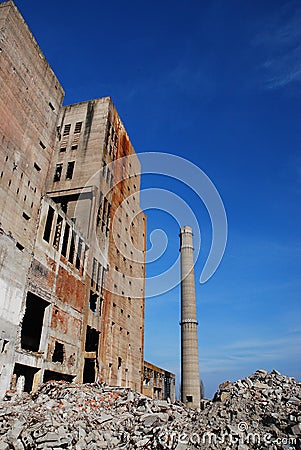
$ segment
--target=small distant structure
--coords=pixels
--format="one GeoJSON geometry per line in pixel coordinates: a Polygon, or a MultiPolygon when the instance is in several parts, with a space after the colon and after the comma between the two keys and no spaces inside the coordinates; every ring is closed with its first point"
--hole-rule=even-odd
{"type": "Polygon", "coordinates": [[[176,401],[175,380],[175,374],[165,370],[146,361],[144,361],[143,391],[142,389],[143,394],[154,399],[162,400],[166,400],[170,399],[172,403],[176,401]]]}

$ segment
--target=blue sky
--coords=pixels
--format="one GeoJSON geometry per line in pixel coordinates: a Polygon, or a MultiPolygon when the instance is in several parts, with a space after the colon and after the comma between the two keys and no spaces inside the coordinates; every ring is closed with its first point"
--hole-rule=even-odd
{"type": "MultiPolygon", "coordinates": [[[[195,266],[199,329],[200,367],[206,395],[211,397],[220,382],[246,376],[259,368],[276,369],[301,379],[301,279],[301,216],[300,212],[301,188],[301,139],[300,116],[301,85],[301,6],[299,1],[200,1],[104,2],[93,0],[84,5],[77,0],[70,2],[32,0],[28,2],[15,0],[65,90],[65,104],[111,95],[137,152],[162,152],[181,156],[202,169],[216,186],[225,206],[228,223],[228,242],[222,262],[213,277],[203,285],[197,282],[207,259],[212,237],[210,219],[206,208],[192,190],[179,181],[158,175],[144,175],[142,188],[160,188],[176,194],[194,213],[201,230],[201,250],[195,266]]],[[[179,291],[177,287],[163,295],[148,299],[146,305],[145,358],[180,375],[179,291]]],[[[148,277],[163,271],[178,258],[179,243],[178,239],[179,225],[186,225],[166,212],[153,208],[148,211],[148,236],[157,228],[165,231],[167,246],[161,257],[148,265],[148,277]]]]}

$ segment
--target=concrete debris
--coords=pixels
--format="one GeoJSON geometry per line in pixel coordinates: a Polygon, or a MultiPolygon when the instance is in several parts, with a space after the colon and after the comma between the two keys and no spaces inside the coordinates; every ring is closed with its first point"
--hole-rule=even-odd
{"type": "Polygon", "coordinates": [[[251,449],[270,450],[288,450],[301,449],[301,383],[276,371],[269,373],[263,369],[244,379],[222,384],[212,400],[203,399],[199,409],[187,409],[180,401],[173,404],[160,400],[154,400],[127,388],[113,387],[98,383],[88,384],[73,384],[65,382],[49,382],[42,385],[33,393],[20,396],[9,391],[4,401],[0,402],[0,450],[59,449],[89,450],[96,449],[168,449],[185,450],[197,448],[207,450],[247,450],[251,449]]]}

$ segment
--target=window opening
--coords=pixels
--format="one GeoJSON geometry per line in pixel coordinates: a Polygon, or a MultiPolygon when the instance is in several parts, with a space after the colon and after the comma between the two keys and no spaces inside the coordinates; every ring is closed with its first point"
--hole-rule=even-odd
{"type": "Polygon", "coordinates": [[[53,220],[54,214],[54,209],[49,205],[47,217],[44,231],[43,238],[46,242],[49,242],[51,233],[53,220]]]}

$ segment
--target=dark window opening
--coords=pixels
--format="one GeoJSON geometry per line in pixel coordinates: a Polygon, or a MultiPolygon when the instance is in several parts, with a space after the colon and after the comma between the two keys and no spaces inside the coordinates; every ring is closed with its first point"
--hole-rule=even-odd
{"type": "Polygon", "coordinates": [[[69,135],[70,134],[71,124],[66,124],[68,125],[65,125],[63,133],[63,136],[69,135]]]}
{"type": "Polygon", "coordinates": [[[186,396],[186,401],[190,403],[193,402],[193,396],[188,396],[190,395],[186,396]]]}
{"type": "Polygon", "coordinates": [[[75,250],[75,234],[73,230],[72,232],[71,241],[70,246],[69,257],[68,259],[70,263],[73,263],[75,250]]]}
{"type": "Polygon", "coordinates": [[[75,124],[75,128],[74,133],[76,134],[81,132],[82,124],[82,122],[78,122],[75,124]]]}
{"type": "Polygon", "coordinates": [[[54,353],[53,351],[52,361],[54,362],[58,362],[63,363],[64,359],[64,346],[63,344],[56,341],[55,344],[54,353]]]}
{"type": "Polygon", "coordinates": [[[101,298],[100,297],[99,304],[99,316],[103,315],[102,314],[103,299],[101,298]]]}
{"type": "Polygon", "coordinates": [[[30,216],[28,216],[24,211],[22,215],[24,219],[28,221],[29,219],[30,221],[30,216]]]}
{"type": "Polygon", "coordinates": [[[59,151],[62,152],[66,152],[66,147],[61,147],[59,151]]]}
{"type": "Polygon", "coordinates": [[[68,242],[69,238],[70,227],[69,224],[66,223],[64,233],[62,248],[62,252],[61,250],[62,255],[66,257],[67,253],[68,242]]]}
{"type": "Polygon", "coordinates": [[[63,219],[60,215],[58,215],[56,224],[55,233],[53,241],[53,246],[57,251],[59,248],[59,246],[61,234],[62,229],[63,219]]]}
{"type": "Polygon", "coordinates": [[[96,352],[97,354],[98,348],[99,336],[99,332],[89,326],[87,326],[86,336],[85,351],[88,352],[96,352]]]}
{"type": "Polygon", "coordinates": [[[21,334],[21,347],[24,349],[37,352],[39,349],[44,317],[44,313],[46,308],[49,304],[48,302],[30,292],[27,293],[25,316],[23,318],[21,334]]]}
{"type": "Polygon", "coordinates": [[[69,162],[68,162],[66,174],[66,179],[72,179],[73,175],[75,162],[73,161],[69,162]]]}
{"type": "Polygon", "coordinates": [[[14,367],[14,373],[16,376],[18,381],[19,376],[23,376],[25,378],[24,391],[29,393],[32,389],[34,376],[35,374],[39,369],[33,367],[20,364],[16,363],[14,367]]]}
{"type": "Polygon", "coordinates": [[[82,254],[83,242],[81,238],[79,238],[77,251],[76,258],[76,268],[79,269],[80,269],[81,259],[82,254]]]}
{"type": "Polygon", "coordinates": [[[120,357],[118,357],[118,369],[120,369],[122,365],[122,358],[120,357]]]}
{"type": "Polygon", "coordinates": [[[85,358],[85,361],[83,375],[83,383],[94,383],[95,381],[95,361],[96,360],[92,359],[85,358]]]}
{"type": "Polygon", "coordinates": [[[61,202],[60,206],[63,212],[66,214],[68,210],[68,202],[66,201],[62,201],[64,202],[61,202]]]}
{"type": "Polygon", "coordinates": [[[54,214],[54,209],[49,205],[47,217],[44,231],[43,238],[46,242],[49,242],[51,233],[52,225],[54,214]]]}
{"type": "Polygon", "coordinates": [[[96,290],[98,291],[100,290],[101,276],[101,267],[102,267],[100,263],[98,263],[97,277],[96,286],[96,290]]]}
{"type": "Polygon", "coordinates": [[[56,110],[55,109],[55,108],[51,102],[49,102],[49,106],[52,111],[56,110]]]}
{"type": "Polygon", "coordinates": [[[72,382],[74,377],[73,377],[70,375],[65,374],[48,370],[45,370],[43,380],[43,382],[52,381],[66,381],[71,383],[72,382]]]}
{"type": "Polygon", "coordinates": [[[79,145],[72,145],[71,150],[77,150],[78,146],[79,145]]]}
{"type": "Polygon", "coordinates": [[[18,242],[17,241],[16,246],[20,251],[23,251],[24,250],[24,246],[23,246],[18,242]]]}
{"type": "Polygon", "coordinates": [[[34,165],[34,167],[38,172],[42,170],[41,169],[39,165],[35,162],[34,165]]]}
{"type": "Polygon", "coordinates": [[[96,312],[97,304],[98,297],[97,294],[92,291],[90,291],[90,295],[89,306],[90,310],[94,312],[94,313],[96,312]]]}
{"type": "Polygon", "coordinates": [[[91,279],[91,285],[93,286],[95,282],[96,272],[97,262],[95,258],[93,258],[92,270],[91,279]]]}
{"type": "Polygon", "coordinates": [[[40,140],[39,144],[43,150],[44,149],[46,148],[46,145],[41,141],[40,140]]]}
{"type": "Polygon", "coordinates": [[[54,178],[54,182],[60,181],[62,172],[63,164],[61,163],[59,164],[57,164],[56,167],[54,178]]]}

